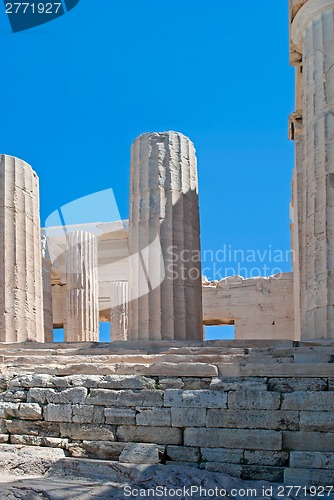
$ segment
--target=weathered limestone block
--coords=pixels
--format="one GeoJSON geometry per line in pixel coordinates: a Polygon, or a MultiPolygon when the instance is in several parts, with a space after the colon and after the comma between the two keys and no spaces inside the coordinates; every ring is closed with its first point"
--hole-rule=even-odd
{"type": "Polygon", "coordinates": [[[289,453],[285,451],[273,452],[275,451],[253,450],[245,450],[244,457],[246,463],[250,465],[255,465],[278,466],[288,466],[289,460],[289,453]]]}
{"type": "Polygon", "coordinates": [[[278,483],[283,483],[284,479],[284,468],[280,467],[273,466],[249,465],[243,465],[241,475],[242,479],[247,480],[253,480],[264,481],[262,480],[278,483]]]}
{"type": "Polygon", "coordinates": [[[216,447],[219,446],[230,448],[264,450],[281,450],[282,446],[282,433],[277,431],[261,430],[227,429],[212,428],[208,429],[202,428],[187,428],[184,432],[184,446],[216,447]]]}
{"type": "MultiPolygon", "coordinates": [[[[91,405],[74,404],[72,407],[72,423],[92,423],[103,424],[105,421],[105,417],[103,408],[91,405]]],[[[109,423],[111,422],[106,422],[109,423]]]]}
{"type": "Polygon", "coordinates": [[[61,423],[60,428],[61,437],[77,440],[115,441],[115,427],[107,425],[79,424],[61,423]]]}
{"type": "Polygon", "coordinates": [[[202,302],[199,223],[197,166],[194,146],[189,139],[181,134],[173,132],[145,134],[136,139],[132,147],[129,237],[129,252],[131,257],[129,276],[129,339],[134,340],[152,339],[159,340],[201,340],[203,335],[202,320],[202,302]]]}
{"type": "Polygon", "coordinates": [[[72,405],[68,404],[48,404],[44,409],[44,418],[46,422],[72,422],[72,405]]]}
{"type": "Polygon", "coordinates": [[[181,389],[185,386],[185,382],[183,382],[182,378],[170,377],[172,378],[163,377],[159,377],[158,387],[162,390],[169,389],[181,389]]]}
{"type": "Polygon", "coordinates": [[[305,410],[318,412],[319,411],[334,411],[334,392],[328,392],[297,392],[285,394],[282,403],[282,410],[305,410]]]}
{"type": "Polygon", "coordinates": [[[159,463],[159,457],[158,446],[153,444],[143,444],[145,443],[137,444],[131,444],[126,444],[118,460],[123,463],[146,464],[155,464],[159,463]]]}
{"type": "Polygon", "coordinates": [[[327,469],[334,470],[334,452],[309,452],[305,451],[301,452],[297,451],[291,451],[290,456],[290,466],[294,468],[302,468],[327,469]]]}
{"type": "Polygon", "coordinates": [[[7,430],[10,434],[17,434],[30,435],[42,437],[60,437],[60,429],[58,423],[53,423],[41,421],[32,421],[13,419],[15,420],[6,420],[5,423],[7,430]]]}
{"type": "Polygon", "coordinates": [[[190,390],[195,390],[208,389],[210,388],[211,378],[200,378],[184,377],[183,380],[184,386],[183,384],[183,389],[190,390]]]}
{"type": "Polygon", "coordinates": [[[67,449],[68,444],[68,440],[66,439],[47,437],[42,437],[27,435],[11,435],[10,440],[11,444],[21,445],[38,446],[48,447],[52,448],[56,448],[67,449]]]}
{"type": "Polygon", "coordinates": [[[298,451],[332,451],[334,448],[334,433],[324,432],[309,432],[301,431],[297,432],[283,431],[283,448],[287,448],[298,451]]]}
{"type": "Polygon", "coordinates": [[[0,434],[0,444],[3,444],[8,443],[9,439],[9,435],[7,434],[8,435],[4,434],[0,434]]]}
{"type": "Polygon", "coordinates": [[[43,300],[44,322],[44,332],[45,342],[53,342],[53,314],[52,297],[51,274],[51,268],[52,266],[50,257],[47,246],[47,241],[45,235],[42,239],[42,272],[43,294],[43,300]]]}
{"type": "Polygon", "coordinates": [[[171,413],[169,408],[144,408],[136,407],[136,424],[139,425],[169,427],[171,426],[171,413]]]}
{"type": "Polygon", "coordinates": [[[97,241],[95,235],[84,231],[75,231],[67,235],[66,269],[67,291],[67,311],[65,331],[65,341],[70,342],[91,341],[95,342],[99,340],[99,317],[98,294],[98,285],[97,270],[98,266],[97,253],[97,241]]]}
{"type": "Polygon", "coordinates": [[[108,389],[155,389],[155,381],[154,379],[142,376],[130,375],[108,375],[103,377],[97,387],[108,389]]]}
{"type": "Polygon", "coordinates": [[[290,379],[282,378],[270,378],[268,381],[268,390],[271,391],[286,393],[286,392],[303,391],[327,391],[327,380],[325,379],[315,377],[313,378],[288,378],[290,379]]]}
{"type": "Polygon", "coordinates": [[[164,444],[178,445],[182,444],[182,433],[180,429],[163,427],[153,426],[119,426],[117,429],[117,438],[119,441],[132,442],[164,444]]]}
{"type": "Polygon", "coordinates": [[[45,388],[31,388],[29,391],[29,396],[31,400],[44,404],[48,403],[61,404],[75,404],[84,403],[88,392],[86,388],[81,387],[72,388],[66,389],[62,391],[57,391],[53,389],[45,388]]]}
{"type": "Polygon", "coordinates": [[[100,387],[100,383],[104,380],[104,377],[100,375],[94,375],[76,374],[78,375],[73,375],[62,377],[54,377],[47,375],[50,377],[50,381],[51,387],[61,388],[82,387],[89,388],[93,388],[100,387]]]}
{"type": "Polygon", "coordinates": [[[230,475],[229,476],[241,478],[241,473],[243,469],[242,465],[239,465],[231,463],[219,463],[209,462],[205,464],[205,470],[212,472],[218,472],[226,474],[230,475]]]}
{"type": "Polygon", "coordinates": [[[42,409],[40,405],[31,403],[0,403],[0,418],[5,418],[12,417],[21,419],[26,420],[40,420],[42,416],[42,409]]]}
{"type": "Polygon", "coordinates": [[[13,403],[20,402],[26,402],[27,400],[27,394],[28,394],[26,390],[18,390],[14,388],[12,388],[6,392],[0,393],[0,401],[9,402],[15,402],[13,403]]]}
{"type": "Polygon", "coordinates": [[[105,420],[107,424],[114,424],[121,425],[119,424],[128,425],[135,425],[136,421],[136,412],[134,409],[126,408],[107,408],[103,410],[105,415],[105,420]]]}
{"type": "Polygon", "coordinates": [[[209,409],[207,415],[207,427],[238,428],[278,430],[298,430],[299,426],[299,415],[297,411],[283,411],[261,410],[221,410],[209,409]]]}
{"type": "Polygon", "coordinates": [[[129,407],[135,407],[139,406],[144,407],[158,406],[158,407],[163,405],[163,391],[157,390],[142,390],[138,391],[132,390],[121,390],[119,391],[103,389],[92,389],[86,400],[87,404],[90,404],[106,406],[129,407]]]}
{"type": "Polygon", "coordinates": [[[121,453],[125,446],[125,443],[119,443],[108,441],[89,441],[85,440],[81,442],[69,443],[67,449],[69,453],[72,457],[87,458],[95,458],[116,461],[118,460],[121,453]]]}
{"type": "Polygon", "coordinates": [[[0,155],[0,232],[1,236],[0,251],[0,311],[0,342],[44,342],[42,274],[42,262],[40,242],[41,236],[39,206],[39,185],[37,175],[28,164],[21,160],[7,155],[0,155]]]}
{"type": "Polygon", "coordinates": [[[218,375],[218,370],[216,366],[212,364],[201,363],[197,362],[184,362],[180,363],[164,362],[158,362],[143,368],[142,370],[146,375],[157,376],[166,376],[197,377],[212,377],[218,375]]]}
{"type": "Polygon", "coordinates": [[[245,378],[241,377],[223,377],[221,378],[212,378],[210,385],[210,389],[220,390],[225,391],[234,391],[241,390],[247,387],[247,390],[252,389],[259,391],[267,391],[267,379],[258,377],[249,377],[245,378]]]}
{"type": "MultiPolygon", "coordinates": [[[[305,431],[334,432],[334,416],[333,411],[300,411],[300,429],[305,431]]],[[[304,407],[307,408],[307,406],[304,407]]]]}
{"type": "Polygon", "coordinates": [[[127,341],[128,327],[128,282],[124,281],[115,281],[111,283],[111,300],[110,331],[111,341],[127,341]]]}
{"type": "Polygon", "coordinates": [[[171,389],[167,389],[164,394],[164,406],[186,408],[191,407],[196,408],[200,407],[215,408],[227,408],[227,394],[219,391],[205,390],[194,390],[194,391],[171,389]]]}
{"type": "Polygon", "coordinates": [[[167,451],[166,449],[168,459],[173,461],[180,462],[195,462],[193,463],[199,462],[201,456],[199,448],[195,447],[191,447],[177,446],[169,445],[171,446],[167,446],[167,451]]]}
{"type": "Polygon", "coordinates": [[[22,387],[26,388],[37,387],[43,388],[44,387],[52,387],[51,376],[46,374],[30,374],[26,375],[19,375],[8,381],[8,387],[22,387]]]}
{"type": "MultiPolygon", "coordinates": [[[[259,391],[255,389],[242,389],[235,391],[230,391],[228,395],[228,405],[229,409],[253,409],[272,410],[278,410],[281,404],[280,400],[280,396],[278,393],[263,391],[259,391]]],[[[292,408],[286,408],[289,409],[294,409],[292,408]]]]}
{"type": "Polygon", "coordinates": [[[2,418],[0,418],[0,434],[4,434],[7,433],[7,429],[5,424],[5,420],[2,418]]]}
{"type": "Polygon", "coordinates": [[[173,427],[204,427],[206,424],[206,408],[189,408],[185,410],[184,406],[181,408],[173,407],[171,408],[172,424],[173,427]]]}
{"type": "Polygon", "coordinates": [[[284,483],[287,484],[310,485],[308,486],[315,485],[315,486],[322,485],[333,485],[334,481],[334,472],[331,470],[320,470],[322,469],[317,470],[313,468],[308,469],[296,468],[286,468],[284,472],[284,483]]]}
{"type": "Polygon", "coordinates": [[[213,448],[206,448],[204,447],[200,449],[202,459],[209,462],[222,463],[235,463],[240,464],[244,456],[244,451],[240,449],[235,449],[213,448]]]}

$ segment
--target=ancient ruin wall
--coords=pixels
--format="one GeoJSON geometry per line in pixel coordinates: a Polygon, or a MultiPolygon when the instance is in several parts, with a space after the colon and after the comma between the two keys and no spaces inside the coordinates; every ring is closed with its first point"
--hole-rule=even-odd
{"type": "Polygon", "coordinates": [[[238,276],[224,279],[218,282],[208,282],[203,284],[203,312],[205,325],[235,325],[235,339],[295,339],[294,320],[293,277],[292,273],[283,273],[285,274],[264,278],[244,279],[238,276]]]}
{"type": "MultiPolygon", "coordinates": [[[[328,415],[334,410],[334,377],[327,377],[333,365],[328,365],[327,376],[316,375],[318,368],[309,369],[309,376],[291,376],[297,369],[285,370],[283,377],[275,375],[275,363],[267,366],[267,376],[222,377],[217,375],[212,377],[97,375],[76,375],[64,377],[48,375],[0,376],[0,442],[7,443],[64,448],[71,457],[91,457],[110,460],[135,461],[135,443],[139,443],[142,460],[147,463],[182,463],[212,471],[221,471],[245,479],[265,479],[293,484],[333,484],[334,478],[333,448],[334,444],[334,428],[328,415]]],[[[280,372],[276,364],[276,374],[280,372]]]]}

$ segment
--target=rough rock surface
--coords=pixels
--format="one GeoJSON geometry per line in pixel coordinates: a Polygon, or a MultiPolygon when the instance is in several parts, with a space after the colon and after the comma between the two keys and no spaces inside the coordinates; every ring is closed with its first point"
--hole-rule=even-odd
{"type": "MultiPolygon", "coordinates": [[[[150,465],[76,459],[65,458],[62,450],[3,445],[0,450],[1,486],[1,499],[19,499],[33,500],[38,499],[61,500],[77,498],[81,500],[96,499],[123,499],[127,497],[147,497],[152,494],[149,489],[160,487],[163,493],[159,497],[167,500],[173,497],[182,499],[189,498],[190,487],[194,488],[192,498],[243,498],[248,497],[260,499],[270,498],[279,500],[283,496],[279,494],[279,485],[260,481],[246,482],[230,477],[223,473],[215,473],[177,465],[150,465]],[[177,488],[184,489],[176,496],[174,492],[177,488]],[[200,494],[199,488],[204,488],[200,494]],[[263,493],[266,488],[267,496],[263,493]],[[203,493],[206,489],[207,495],[203,493]]],[[[284,498],[301,498],[296,496],[284,495],[284,498]]],[[[302,498],[311,498],[311,496],[303,494],[302,498]]],[[[331,494],[328,498],[334,498],[331,494]]]]}

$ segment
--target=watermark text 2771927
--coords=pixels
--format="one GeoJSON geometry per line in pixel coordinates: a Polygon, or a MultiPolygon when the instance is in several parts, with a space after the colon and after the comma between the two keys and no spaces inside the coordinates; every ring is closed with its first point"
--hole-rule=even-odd
{"type": "Polygon", "coordinates": [[[27,14],[30,12],[33,14],[37,13],[40,14],[57,14],[62,7],[62,2],[56,2],[52,3],[50,2],[46,3],[38,2],[16,2],[12,3],[8,1],[5,5],[6,9],[6,13],[10,15],[20,13],[27,14]]]}
{"type": "Polygon", "coordinates": [[[12,30],[14,33],[33,28],[53,20],[65,14],[79,3],[79,0],[33,0],[25,2],[18,2],[3,0],[5,8],[12,30]]]}

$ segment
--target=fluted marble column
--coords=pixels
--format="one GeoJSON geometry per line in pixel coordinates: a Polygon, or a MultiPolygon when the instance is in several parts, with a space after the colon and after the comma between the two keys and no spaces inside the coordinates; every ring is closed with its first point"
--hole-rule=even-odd
{"type": "Polygon", "coordinates": [[[292,46],[302,54],[303,75],[302,80],[302,138],[301,142],[303,149],[301,154],[297,148],[297,154],[302,156],[298,170],[302,168],[297,181],[297,189],[299,200],[299,244],[301,319],[301,339],[334,338],[334,0],[308,0],[294,17],[291,30],[292,46]]]}
{"type": "Polygon", "coordinates": [[[39,184],[37,175],[28,164],[21,160],[7,155],[0,155],[0,342],[8,342],[44,341],[43,315],[42,266],[40,246],[41,234],[39,208],[39,184]]]}
{"type": "Polygon", "coordinates": [[[186,136],[175,132],[145,134],[136,139],[132,147],[129,237],[130,265],[129,276],[129,329],[128,338],[132,340],[201,340],[203,335],[199,219],[197,165],[194,145],[186,136]]]}
{"type": "Polygon", "coordinates": [[[124,281],[116,281],[111,283],[111,309],[110,326],[111,328],[110,333],[112,341],[127,341],[128,325],[128,282],[124,281]]]}
{"type": "Polygon", "coordinates": [[[47,240],[45,236],[43,236],[42,241],[42,267],[43,289],[43,298],[44,318],[44,322],[45,342],[53,342],[53,316],[52,297],[51,274],[51,261],[48,250],[47,244],[47,240]]]}
{"type": "Polygon", "coordinates": [[[81,231],[73,231],[67,235],[66,272],[67,294],[67,311],[65,331],[65,341],[70,342],[99,341],[99,320],[97,266],[98,266],[97,255],[97,241],[95,236],[89,232],[81,231]]]}

